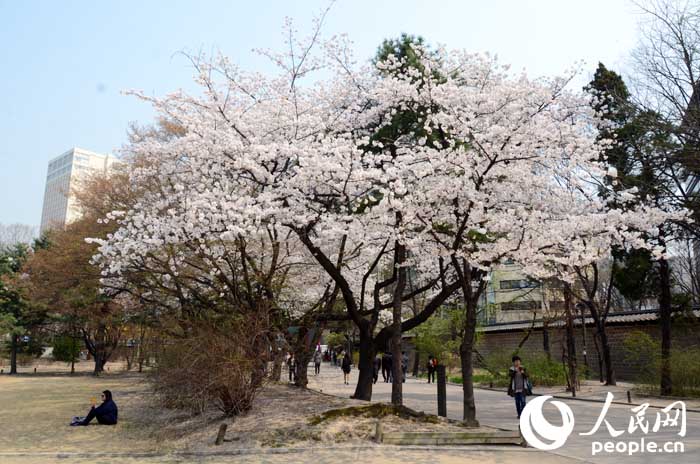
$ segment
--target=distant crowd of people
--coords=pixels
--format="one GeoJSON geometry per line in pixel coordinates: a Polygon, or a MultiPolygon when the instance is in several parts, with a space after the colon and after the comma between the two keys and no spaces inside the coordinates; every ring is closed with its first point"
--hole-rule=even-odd
{"type": "MultiPolygon", "coordinates": [[[[519,419],[526,402],[526,396],[532,395],[532,386],[527,372],[521,363],[521,357],[513,356],[509,374],[510,380],[507,393],[515,399],[516,412],[519,419]]],[[[349,378],[353,364],[352,355],[345,350],[336,351],[330,348],[323,353],[319,345],[312,356],[315,375],[319,375],[322,361],[330,362],[332,366],[340,367],[343,373],[343,380],[345,385],[349,385],[349,378]]],[[[377,355],[373,361],[373,383],[377,383],[380,371],[385,384],[393,382],[393,370],[394,362],[392,353],[384,352],[377,355]]],[[[426,367],[428,376],[427,383],[436,383],[436,373],[439,362],[435,356],[429,355],[426,367]]],[[[294,354],[288,352],[286,360],[289,376],[289,382],[296,382],[297,363],[294,354]]],[[[408,362],[408,357],[403,350],[400,361],[401,365],[402,382],[406,381],[408,362]]]]}

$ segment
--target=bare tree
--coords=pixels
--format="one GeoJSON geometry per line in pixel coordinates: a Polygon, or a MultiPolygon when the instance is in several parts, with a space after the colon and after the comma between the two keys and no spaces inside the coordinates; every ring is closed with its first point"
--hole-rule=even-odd
{"type": "MultiPolygon", "coordinates": [[[[641,30],[642,38],[633,55],[635,68],[635,83],[638,90],[638,104],[649,112],[655,114],[661,131],[665,132],[673,145],[659,162],[654,163],[658,178],[665,187],[658,198],[665,203],[688,208],[692,211],[695,221],[664,225],[660,230],[658,245],[664,249],[671,246],[680,228],[700,240],[700,229],[698,221],[697,183],[700,172],[700,128],[700,5],[689,1],[653,0],[638,5],[645,15],[641,30]]],[[[671,268],[667,259],[658,259],[657,264],[659,287],[659,318],[662,336],[661,347],[661,373],[660,392],[665,395],[672,393],[670,360],[671,344],[671,268]]]]}
{"type": "Polygon", "coordinates": [[[0,247],[14,245],[14,244],[23,243],[28,244],[32,242],[36,236],[37,227],[24,224],[14,223],[16,224],[4,224],[0,223],[0,247]]]}

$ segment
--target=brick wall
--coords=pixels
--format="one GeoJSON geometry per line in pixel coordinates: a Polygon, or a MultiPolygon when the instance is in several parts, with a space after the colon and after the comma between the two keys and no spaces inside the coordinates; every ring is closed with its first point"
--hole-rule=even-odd
{"type": "MultiPolygon", "coordinates": [[[[633,331],[642,331],[647,333],[655,339],[660,341],[660,332],[658,323],[638,323],[623,325],[609,325],[606,330],[611,348],[612,363],[618,380],[634,380],[640,368],[639,364],[630,363],[625,359],[626,355],[623,345],[625,337],[633,331]]],[[[477,348],[481,355],[485,356],[498,351],[514,351],[525,335],[527,330],[516,331],[480,333],[477,348]]],[[[700,324],[690,324],[686,323],[673,326],[672,347],[700,347],[700,324]]],[[[588,363],[590,370],[589,378],[596,379],[599,374],[598,357],[594,341],[595,327],[586,326],[586,340],[588,363]]],[[[523,363],[527,364],[527,354],[544,354],[542,329],[533,329],[520,352],[523,363]]],[[[565,328],[549,329],[550,352],[554,360],[561,361],[565,342],[565,328]]],[[[579,367],[584,365],[583,348],[583,332],[581,327],[575,327],[577,359],[579,367]]]]}

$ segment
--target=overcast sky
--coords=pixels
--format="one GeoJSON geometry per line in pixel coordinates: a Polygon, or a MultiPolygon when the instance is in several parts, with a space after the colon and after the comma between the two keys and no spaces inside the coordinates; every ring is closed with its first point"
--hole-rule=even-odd
{"type": "MultiPolygon", "coordinates": [[[[48,160],[75,146],[103,153],[115,153],[125,142],[129,122],[151,123],[153,113],[147,104],[119,93],[124,89],[141,89],[156,96],[181,88],[193,90],[192,70],[178,51],[220,51],[245,68],[266,68],[260,57],[251,52],[251,48],[280,48],[283,18],[290,16],[301,33],[310,30],[310,21],[328,1],[236,1],[232,0],[166,1],[102,1],[0,0],[0,135],[0,222],[39,225],[48,160]]],[[[638,10],[629,0],[457,0],[453,1],[361,0],[339,0],[332,8],[323,33],[347,33],[355,43],[356,57],[371,58],[382,39],[395,37],[404,32],[423,36],[429,43],[493,53],[517,70],[525,68],[532,77],[559,75],[577,62],[585,61],[585,71],[576,84],[586,83],[599,61],[614,69],[624,71],[637,38],[638,10]]]]}

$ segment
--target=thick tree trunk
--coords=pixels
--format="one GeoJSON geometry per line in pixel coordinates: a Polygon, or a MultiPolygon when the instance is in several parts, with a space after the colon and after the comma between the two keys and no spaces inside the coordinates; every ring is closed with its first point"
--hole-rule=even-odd
{"type": "Polygon", "coordinates": [[[473,384],[473,348],[475,336],[476,320],[476,308],[468,309],[468,319],[471,321],[466,324],[464,336],[460,347],[460,351],[463,391],[463,418],[464,424],[468,427],[478,427],[479,423],[476,418],[476,409],[473,384]]]}
{"type": "Polygon", "coordinates": [[[311,358],[311,354],[303,343],[295,350],[294,354],[296,362],[296,368],[295,385],[301,387],[305,388],[308,384],[308,365],[311,358]]]}
{"type": "MultiPolygon", "coordinates": [[[[606,321],[601,315],[601,313],[595,302],[589,300],[587,304],[589,311],[596,326],[597,337],[600,342],[599,352],[599,356],[602,356],[602,362],[604,367],[605,379],[605,385],[616,385],[616,378],[612,362],[611,349],[606,331],[606,321]]],[[[601,372],[601,383],[603,380],[603,376],[601,372]]]]}
{"type": "Polygon", "coordinates": [[[607,335],[605,327],[605,323],[601,321],[598,330],[600,337],[602,352],[603,361],[605,368],[605,373],[606,385],[610,385],[612,386],[616,385],[616,378],[612,363],[611,349],[607,335]]]}
{"type": "Polygon", "coordinates": [[[473,357],[476,327],[477,303],[483,289],[483,281],[479,280],[478,288],[474,290],[471,283],[477,275],[473,274],[471,266],[462,260],[463,269],[457,259],[453,256],[452,260],[458,273],[462,290],[465,315],[462,331],[462,340],[460,346],[460,355],[463,390],[463,422],[468,427],[479,427],[476,417],[476,409],[473,384],[473,357]]]}
{"type": "Polygon", "coordinates": [[[11,341],[10,360],[10,374],[17,374],[17,358],[18,344],[17,340],[19,336],[13,333],[11,336],[12,337],[11,341]]]}
{"type": "Polygon", "coordinates": [[[661,366],[660,391],[661,395],[672,395],[671,364],[671,318],[672,314],[671,301],[671,295],[670,268],[667,260],[661,259],[659,262],[659,281],[660,285],[659,306],[659,318],[661,333],[661,366]]]}
{"type": "Polygon", "coordinates": [[[598,364],[599,381],[602,383],[604,382],[604,377],[603,360],[598,340],[600,339],[600,333],[596,328],[596,332],[593,338],[598,364]]]}
{"type": "Polygon", "coordinates": [[[284,359],[284,351],[280,350],[275,347],[275,354],[273,360],[273,364],[271,374],[271,380],[278,383],[281,379],[282,366],[284,359]]]}
{"type": "Polygon", "coordinates": [[[371,402],[373,381],[373,362],[375,355],[375,350],[373,342],[370,324],[368,321],[363,321],[359,327],[359,360],[358,367],[359,373],[358,380],[355,391],[351,398],[369,401],[371,402]]]}
{"type": "Polygon", "coordinates": [[[84,340],[89,352],[93,356],[94,366],[93,375],[98,376],[103,372],[104,366],[108,360],[108,356],[106,342],[106,327],[100,323],[95,334],[94,340],[91,341],[86,331],[84,334],[84,340]]]}
{"type": "MultiPolygon", "coordinates": [[[[395,271],[398,273],[397,280],[393,293],[392,310],[393,319],[392,324],[391,347],[393,360],[392,368],[393,372],[391,401],[393,405],[402,405],[403,364],[403,356],[401,347],[402,337],[401,323],[402,321],[402,302],[403,294],[406,284],[406,269],[402,266],[405,259],[405,247],[397,242],[395,245],[396,249],[395,266],[401,266],[395,271]]],[[[400,223],[400,214],[398,217],[400,223]]]]}
{"type": "Polygon", "coordinates": [[[93,376],[99,376],[104,370],[104,365],[106,364],[106,360],[104,358],[104,353],[102,349],[97,349],[93,355],[94,361],[94,365],[93,376]]]}

